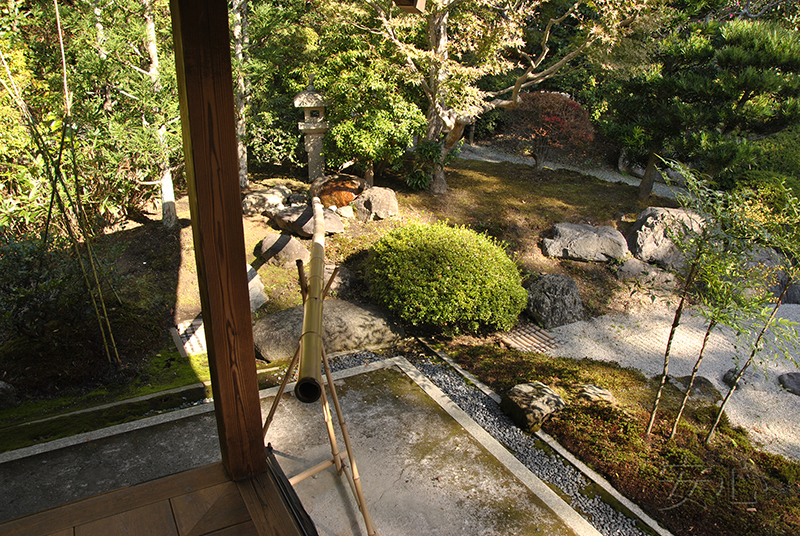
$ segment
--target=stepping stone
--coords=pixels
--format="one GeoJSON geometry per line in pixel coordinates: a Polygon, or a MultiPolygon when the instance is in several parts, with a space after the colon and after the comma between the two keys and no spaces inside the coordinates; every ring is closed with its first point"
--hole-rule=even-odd
{"type": "Polygon", "coordinates": [[[800,373],[786,373],[779,376],[778,380],[781,386],[785,389],[791,393],[795,395],[800,396],[800,373]]]}

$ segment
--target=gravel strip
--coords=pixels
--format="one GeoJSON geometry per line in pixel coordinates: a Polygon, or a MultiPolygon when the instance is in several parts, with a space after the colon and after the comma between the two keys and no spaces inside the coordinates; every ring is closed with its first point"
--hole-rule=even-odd
{"type": "MultiPolygon", "coordinates": [[[[605,536],[638,536],[646,534],[636,527],[637,520],[630,518],[607,503],[598,495],[593,493],[588,495],[581,493],[591,482],[578,470],[539,441],[521,431],[500,409],[497,403],[477,388],[467,383],[461,375],[446,364],[433,361],[427,358],[406,357],[407,359],[477,423],[509,450],[535,475],[570,498],[570,506],[605,536]]],[[[332,358],[331,368],[333,372],[386,359],[371,352],[361,352],[332,358]]]]}

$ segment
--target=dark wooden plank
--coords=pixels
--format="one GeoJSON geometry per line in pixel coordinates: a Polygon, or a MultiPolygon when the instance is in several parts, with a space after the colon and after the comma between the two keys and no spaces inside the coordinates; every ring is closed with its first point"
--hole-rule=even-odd
{"type": "Polygon", "coordinates": [[[75,536],[95,536],[116,535],[137,536],[178,536],[169,501],[165,500],[149,505],[93,521],[89,523],[75,527],[75,536]]]}
{"type": "Polygon", "coordinates": [[[260,536],[303,536],[302,532],[297,528],[295,521],[278,490],[268,473],[263,473],[254,477],[240,480],[236,482],[242,497],[247,507],[253,522],[260,536]]]}
{"type": "Polygon", "coordinates": [[[258,536],[258,533],[253,522],[248,520],[247,522],[231,527],[210,533],[204,536],[258,536]]]}
{"type": "Polygon", "coordinates": [[[223,464],[234,479],[255,475],[266,470],[249,299],[239,184],[227,0],[170,0],[186,169],[201,302],[223,464]]]}
{"type": "Polygon", "coordinates": [[[193,492],[170,500],[180,536],[200,536],[251,520],[249,514],[235,483],[227,482],[218,485],[193,492]]]}
{"type": "Polygon", "coordinates": [[[47,536],[74,536],[74,530],[73,528],[69,528],[64,530],[53,533],[46,535],[47,536]]]}
{"type": "Polygon", "coordinates": [[[64,505],[2,524],[0,528],[0,534],[7,536],[40,536],[44,534],[56,533],[103,517],[117,514],[125,511],[189,493],[225,482],[229,482],[230,478],[221,463],[217,463],[134,486],[120,489],[64,505]]]}

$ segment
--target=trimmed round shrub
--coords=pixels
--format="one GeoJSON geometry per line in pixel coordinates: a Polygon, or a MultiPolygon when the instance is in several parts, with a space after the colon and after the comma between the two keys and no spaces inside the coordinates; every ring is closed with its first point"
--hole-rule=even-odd
{"type": "Polygon", "coordinates": [[[456,333],[462,331],[474,332],[486,328],[509,330],[527,303],[527,291],[522,287],[520,272],[498,241],[464,227],[450,227],[442,223],[432,225],[414,224],[396,229],[383,237],[372,248],[368,259],[365,277],[371,296],[408,324],[429,328],[441,328],[456,333]]]}

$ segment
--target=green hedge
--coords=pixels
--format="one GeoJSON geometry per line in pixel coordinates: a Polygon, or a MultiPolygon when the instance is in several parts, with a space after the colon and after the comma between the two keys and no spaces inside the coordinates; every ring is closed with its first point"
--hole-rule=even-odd
{"type": "Polygon", "coordinates": [[[500,242],[464,227],[452,227],[439,223],[434,225],[414,224],[392,231],[376,243],[370,251],[365,276],[372,297],[404,321],[415,326],[443,329],[455,333],[466,331],[474,332],[486,328],[509,330],[515,323],[518,316],[527,303],[527,293],[521,284],[521,276],[516,264],[508,257],[500,242]]]}

